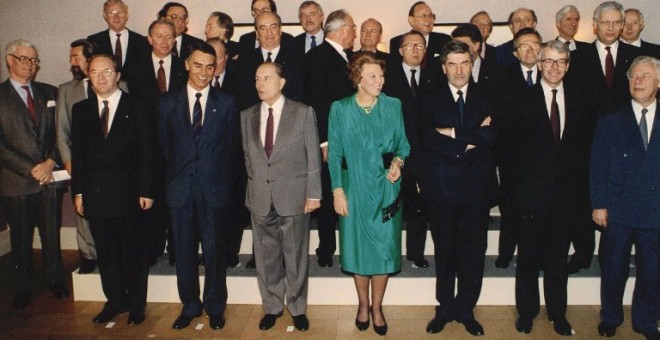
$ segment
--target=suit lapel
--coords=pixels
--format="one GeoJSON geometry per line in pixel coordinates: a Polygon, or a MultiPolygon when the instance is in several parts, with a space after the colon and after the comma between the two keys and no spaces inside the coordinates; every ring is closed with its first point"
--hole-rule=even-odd
{"type": "Polygon", "coordinates": [[[125,93],[122,92],[118,105],[115,111],[114,117],[107,137],[106,142],[119,137],[116,136],[122,136],[127,123],[130,117],[131,111],[129,107],[130,104],[128,98],[125,93]]]}
{"type": "Polygon", "coordinates": [[[24,102],[19,94],[11,83],[9,79],[5,83],[9,91],[12,103],[17,109],[11,112],[20,112],[21,117],[19,117],[23,122],[26,127],[26,131],[32,135],[31,138],[37,138],[37,133],[34,124],[30,118],[30,114],[27,107],[26,103],[24,102]]]}
{"type": "Polygon", "coordinates": [[[261,154],[264,159],[268,158],[266,154],[260,135],[260,115],[261,101],[260,103],[253,106],[251,116],[252,137],[255,148],[261,154]]]}
{"type": "Polygon", "coordinates": [[[284,100],[285,100],[278,125],[278,129],[275,133],[275,143],[272,151],[271,158],[274,158],[280,149],[279,145],[283,144],[282,142],[289,134],[292,128],[294,119],[295,119],[295,114],[287,98],[285,96],[284,100]]]}
{"type": "Polygon", "coordinates": [[[660,112],[660,102],[656,102],[656,112],[653,125],[651,131],[651,135],[648,146],[647,152],[649,153],[653,152],[654,153],[658,153],[660,146],[660,115],[657,113],[660,112]]]}

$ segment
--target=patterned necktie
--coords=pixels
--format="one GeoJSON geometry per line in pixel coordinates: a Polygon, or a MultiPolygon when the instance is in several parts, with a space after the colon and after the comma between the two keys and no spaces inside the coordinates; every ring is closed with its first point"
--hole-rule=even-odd
{"type": "Polygon", "coordinates": [[[529,87],[533,86],[533,82],[532,75],[533,71],[532,70],[528,70],[530,71],[527,71],[527,76],[526,80],[527,82],[527,86],[529,87]]]}
{"type": "Polygon", "coordinates": [[[459,110],[460,116],[460,124],[463,125],[464,117],[464,106],[465,104],[463,96],[463,92],[460,90],[458,90],[457,93],[458,97],[457,101],[457,105],[459,110]]]}
{"type": "Polygon", "coordinates": [[[560,124],[559,109],[558,104],[556,99],[556,95],[558,91],[557,89],[552,89],[552,94],[553,94],[552,98],[550,114],[550,121],[554,137],[556,142],[559,142],[560,138],[560,124]]]}
{"type": "Polygon", "coordinates": [[[165,71],[163,67],[164,60],[160,60],[159,63],[160,65],[157,74],[157,81],[160,93],[163,94],[167,92],[166,78],[165,71]]]}
{"type": "Polygon", "coordinates": [[[416,69],[412,69],[410,70],[411,74],[410,83],[411,87],[411,91],[414,97],[417,97],[418,87],[417,81],[416,80],[415,75],[417,71],[416,69]]]}
{"type": "Polygon", "coordinates": [[[265,62],[271,63],[272,61],[272,54],[271,52],[267,52],[267,57],[265,62]]]}
{"type": "Polygon", "coordinates": [[[273,114],[273,110],[270,106],[268,109],[268,115],[266,127],[266,132],[265,136],[264,147],[267,157],[270,158],[273,146],[273,133],[274,127],[273,114]]]}
{"type": "Polygon", "coordinates": [[[217,89],[221,89],[221,84],[220,86],[219,77],[221,76],[215,76],[215,81],[213,86],[217,89]]]}
{"type": "Polygon", "coordinates": [[[107,138],[109,131],[109,109],[108,105],[109,101],[107,100],[103,100],[104,107],[101,111],[101,116],[100,118],[102,125],[103,134],[104,138],[107,138]]]}
{"type": "Polygon", "coordinates": [[[32,97],[29,86],[20,86],[26,91],[27,95],[27,106],[30,116],[30,118],[34,125],[37,125],[36,111],[35,109],[33,97],[32,97]]]}
{"type": "Polygon", "coordinates": [[[314,36],[310,36],[311,40],[310,49],[316,47],[317,45],[316,41],[316,37],[314,36]]]}
{"type": "Polygon", "coordinates": [[[605,47],[607,54],[605,60],[605,73],[606,81],[608,89],[612,89],[613,84],[614,80],[614,64],[613,57],[611,53],[611,48],[612,47],[609,46],[605,47]]]}
{"type": "Polygon", "coordinates": [[[116,37],[117,37],[116,41],[114,55],[115,53],[115,61],[116,61],[119,68],[121,68],[123,64],[122,55],[123,54],[122,50],[121,39],[120,41],[121,34],[117,32],[116,37]]]}
{"type": "Polygon", "coordinates": [[[196,98],[196,101],[193,108],[192,125],[193,135],[194,141],[196,146],[198,146],[199,139],[201,135],[202,125],[202,109],[200,99],[202,94],[198,92],[195,94],[196,98]]]}
{"type": "Polygon", "coordinates": [[[647,125],[646,114],[648,111],[645,107],[641,112],[641,117],[639,125],[640,132],[641,136],[645,151],[646,150],[648,149],[648,129],[647,125]]]}
{"type": "Polygon", "coordinates": [[[171,54],[177,57],[179,56],[179,52],[177,46],[178,41],[175,38],[173,47],[171,53],[171,54]]]}

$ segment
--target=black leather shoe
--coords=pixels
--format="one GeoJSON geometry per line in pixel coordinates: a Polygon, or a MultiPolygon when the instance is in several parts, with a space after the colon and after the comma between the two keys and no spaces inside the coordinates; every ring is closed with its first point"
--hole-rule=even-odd
{"type": "Polygon", "coordinates": [[[68,288],[62,283],[60,282],[56,282],[48,285],[48,289],[52,292],[53,296],[59,299],[67,298],[69,296],[69,292],[68,288]]]}
{"type": "Polygon", "coordinates": [[[209,318],[209,324],[210,328],[216,330],[224,328],[225,324],[225,319],[223,314],[219,314],[215,315],[210,315],[209,318]]]}
{"type": "Polygon", "coordinates": [[[614,326],[601,322],[598,326],[598,334],[604,337],[613,337],[615,334],[616,330],[616,326],[614,326]]]}
{"type": "Polygon", "coordinates": [[[570,274],[575,274],[579,272],[579,271],[583,269],[587,269],[590,267],[590,263],[586,263],[586,264],[576,261],[570,261],[567,265],[567,272],[570,274]]]}
{"type": "Polygon", "coordinates": [[[230,255],[228,255],[227,258],[226,267],[228,268],[232,268],[237,267],[240,263],[238,255],[234,254],[230,255]]]}
{"type": "Polygon", "coordinates": [[[460,321],[464,326],[466,331],[474,336],[482,336],[485,334],[484,330],[482,326],[479,322],[474,319],[466,319],[468,320],[460,321]]]}
{"type": "Polygon", "coordinates": [[[527,334],[531,333],[533,326],[533,320],[528,318],[518,317],[515,324],[516,329],[518,332],[527,334]]]}
{"type": "Polygon", "coordinates": [[[429,267],[429,263],[426,259],[422,258],[419,258],[411,260],[413,262],[411,265],[412,268],[427,268],[429,267]]]}
{"type": "Polygon", "coordinates": [[[265,314],[260,321],[259,326],[260,330],[267,330],[271,328],[275,325],[276,321],[276,319],[283,315],[283,312],[279,312],[278,314],[265,314]]]}
{"type": "Polygon", "coordinates": [[[175,253],[169,253],[169,259],[168,261],[170,266],[175,266],[176,264],[176,257],[175,253]]]}
{"type": "Polygon", "coordinates": [[[309,321],[305,314],[304,314],[299,315],[291,317],[293,318],[294,327],[300,331],[307,331],[309,328],[309,321]]]}
{"type": "Polygon", "coordinates": [[[105,323],[111,321],[115,316],[123,313],[126,312],[126,309],[117,309],[110,307],[107,305],[105,305],[102,311],[93,318],[92,322],[96,324],[105,323]]]}
{"type": "Polygon", "coordinates": [[[132,325],[138,325],[142,323],[145,319],[145,314],[144,310],[141,310],[137,311],[133,311],[129,312],[128,321],[127,319],[127,324],[132,325]]]}
{"type": "MultiPolygon", "coordinates": [[[[368,320],[363,322],[358,320],[358,316],[356,314],[356,317],[355,322],[356,328],[360,331],[365,331],[369,328],[370,324],[370,320],[368,319],[366,319],[368,320]]],[[[358,315],[359,315],[359,309],[358,311],[358,315]]]]}
{"type": "Polygon", "coordinates": [[[495,262],[495,266],[498,268],[500,268],[504,269],[509,267],[511,259],[510,257],[502,256],[498,256],[495,262]]]}
{"type": "Polygon", "coordinates": [[[94,271],[97,264],[96,260],[82,258],[80,266],[78,273],[81,274],[86,274],[90,273],[94,271]]]}
{"type": "Polygon", "coordinates": [[[333,267],[333,261],[332,256],[318,256],[317,262],[320,267],[324,268],[328,268],[333,267]]]}
{"type": "Polygon", "coordinates": [[[172,325],[172,329],[178,329],[176,330],[182,329],[188,327],[194,318],[201,316],[201,313],[200,313],[196,315],[187,315],[183,314],[179,315],[175,321],[172,325]]]}
{"type": "Polygon", "coordinates": [[[429,333],[433,334],[441,332],[444,328],[445,326],[448,322],[448,320],[441,318],[436,316],[436,317],[429,322],[426,328],[426,332],[429,333]]]}
{"type": "Polygon", "coordinates": [[[558,334],[564,336],[572,336],[572,327],[565,317],[563,317],[553,321],[553,323],[554,331],[558,334]]]}
{"type": "Polygon", "coordinates": [[[30,304],[31,297],[29,296],[31,295],[30,291],[19,291],[14,295],[13,302],[13,308],[19,310],[17,309],[22,309],[26,307],[26,306],[30,304]]]}
{"type": "Polygon", "coordinates": [[[246,264],[246,268],[248,269],[252,269],[256,268],[256,264],[255,259],[253,256],[246,264]]]}

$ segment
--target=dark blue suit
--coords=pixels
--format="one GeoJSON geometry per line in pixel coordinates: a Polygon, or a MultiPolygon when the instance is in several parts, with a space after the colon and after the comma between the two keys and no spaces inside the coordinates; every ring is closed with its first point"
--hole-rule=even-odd
{"type": "Polygon", "coordinates": [[[197,252],[198,242],[202,243],[205,269],[204,308],[209,315],[224,314],[227,296],[224,249],[226,233],[227,207],[230,202],[232,174],[233,137],[237,127],[237,113],[233,97],[227,95],[213,88],[209,90],[207,102],[204,111],[203,126],[198,145],[194,142],[188,103],[187,86],[162,98],[160,103],[159,134],[161,148],[168,164],[166,184],[166,199],[171,214],[177,258],[177,281],[180,298],[184,306],[182,315],[195,316],[201,314],[202,306],[199,296],[199,276],[197,262],[197,252]]]}
{"type": "Polygon", "coordinates": [[[632,307],[632,323],[635,331],[645,333],[657,334],[656,323],[660,314],[659,276],[660,228],[660,133],[660,119],[657,108],[653,127],[649,126],[650,142],[645,152],[637,122],[630,102],[613,113],[601,117],[597,127],[592,148],[590,182],[590,190],[593,209],[607,209],[608,223],[601,236],[600,247],[602,322],[613,327],[620,325],[623,321],[622,299],[629,272],[631,245],[635,244],[637,272],[632,307]]]}

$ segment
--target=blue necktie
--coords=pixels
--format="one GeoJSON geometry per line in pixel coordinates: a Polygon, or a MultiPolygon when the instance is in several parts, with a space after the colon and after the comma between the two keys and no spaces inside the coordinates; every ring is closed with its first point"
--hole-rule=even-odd
{"type": "Polygon", "coordinates": [[[458,90],[457,93],[459,97],[458,97],[457,101],[457,105],[459,110],[460,116],[460,124],[463,125],[464,111],[464,106],[465,104],[463,96],[463,92],[460,90],[458,90]]]}
{"type": "Polygon", "coordinates": [[[528,87],[531,87],[533,84],[532,75],[533,71],[529,70],[528,72],[527,70],[527,79],[526,79],[528,87]]]}
{"type": "Polygon", "coordinates": [[[194,140],[196,146],[198,146],[198,142],[201,134],[202,126],[202,109],[200,99],[202,95],[201,93],[196,93],[196,101],[193,108],[192,123],[193,136],[194,140]]]}
{"type": "Polygon", "coordinates": [[[310,49],[316,47],[317,45],[316,41],[316,37],[314,36],[310,36],[311,40],[310,49]]]}
{"type": "Polygon", "coordinates": [[[641,119],[639,125],[640,132],[645,150],[649,149],[648,148],[648,129],[647,125],[646,114],[648,111],[645,107],[641,112],[641,119]]]}

